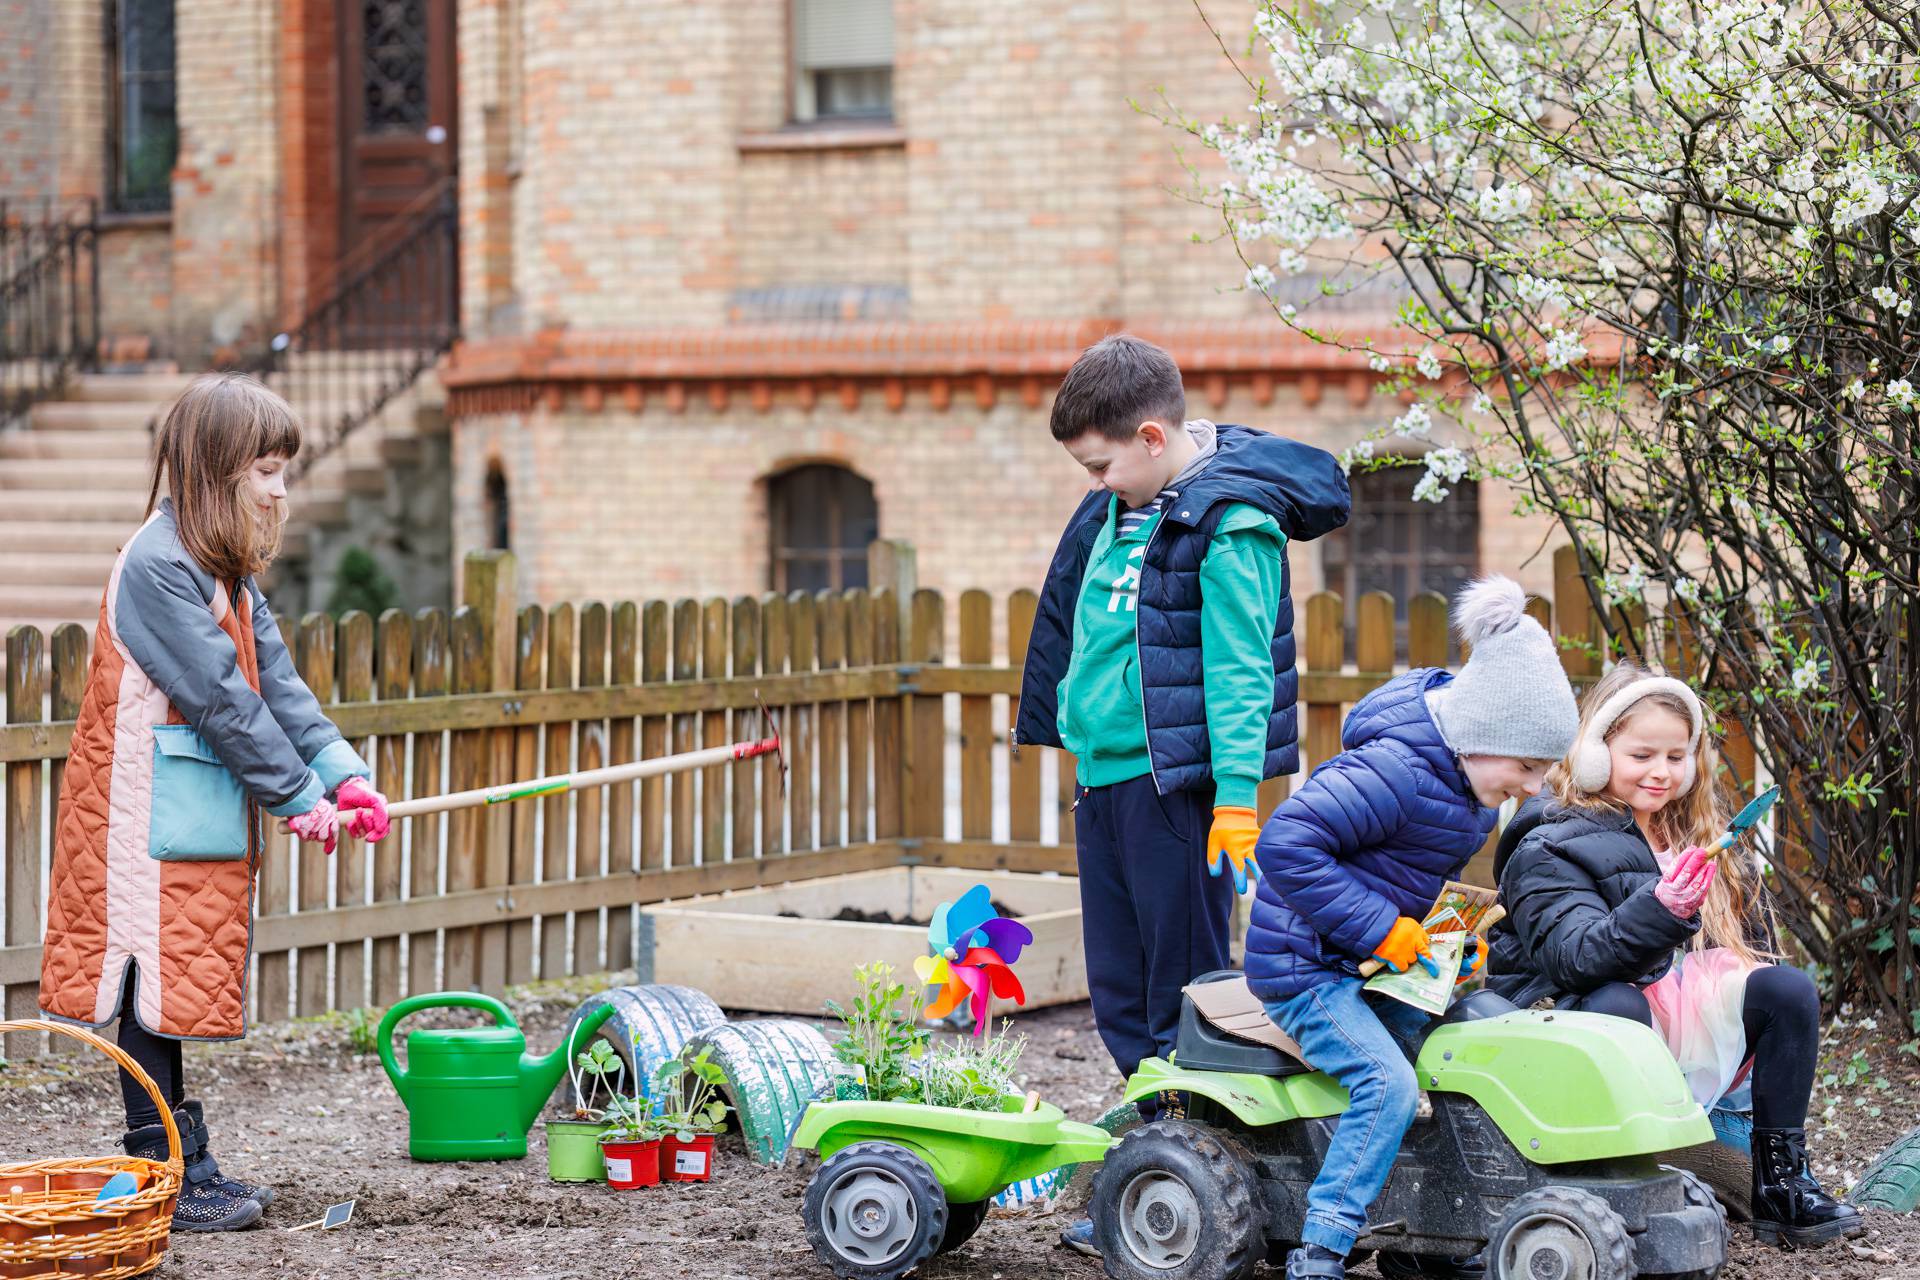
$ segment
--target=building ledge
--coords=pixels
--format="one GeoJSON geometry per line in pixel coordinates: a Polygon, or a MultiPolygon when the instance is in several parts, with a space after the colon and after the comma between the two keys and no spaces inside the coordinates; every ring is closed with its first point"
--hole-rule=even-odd
{"type": "MultiPolygon", "coordinates": [[[[1285,380],[1310,404],[1335,385],[1357,406],[1366,404],[1384,375],[1369,368],[1368,353],[1318,343],[1273,320],[1124,324],[1108,318],[1066,320],[947,323],[866,322],[746,325],[692,329],[582,332],[552,330],[521,337],[472,340],[458,344],[442,371],[452,417],[569,407],[640,411],[654,395],[671,410],[681,411],[696,395],[721,412],[738,396],[762,412],[780,396],[809,409],[822,398],[835,397],[850,411],[873,391],[893,410],[902,407],[910,391],[923,392],[932,408],[943,411],[961,394],[987,409],[1005,392],[1036,408],[1085,347],[1111,333],[1126,330],[1168,348],[1182,368],[1193,403],[1224,407],[1231,387],[1244,388],[1263,406],[1285,380]]],[[[1347,318],[1349,339],[1364,335],[1385,346],[1409,339],[1392,315],[1347,318]]]]}
{"type": "Polygon", "coordinates": [[[797,125],[774,131],[744,132],[736,136],[736,145],[743,154],[775,152],[872,150],[905,148],[907,134],[892,122],[864,122],[859,124],[797,125]]]}
{"type": "Polygon", "coordinates": [[[171,209],[142,212],[117,212],[103,211],[98,215],[97,224],[99,230],[107,232],[126,230],[168,230],[172,227],[173,217],[171,209]]]}

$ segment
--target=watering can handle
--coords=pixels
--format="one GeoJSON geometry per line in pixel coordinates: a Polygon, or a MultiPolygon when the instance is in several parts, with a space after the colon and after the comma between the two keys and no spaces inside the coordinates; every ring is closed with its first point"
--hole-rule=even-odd
{"type": "Polygon", "coordinates": [[[517,1029],[517,1023],[508,1008],[495,997],[476,992],[437,992],[410,997],[393,1005],[381,1019],[376,1032],[377,1049],[384,1068],[403,1102],[409,1101],[405,1073],[398,1066],[392,1047],[392,1032],[399,1022],[414,1013],[430,1008],[453,1007],[475,1008],[490,1014],[498,1025],[517,1029]]]}

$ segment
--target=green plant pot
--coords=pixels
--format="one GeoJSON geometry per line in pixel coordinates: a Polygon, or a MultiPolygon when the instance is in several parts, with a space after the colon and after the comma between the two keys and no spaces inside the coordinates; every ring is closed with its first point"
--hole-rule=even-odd
{"type": "Polygon", "coordinates": [[[556,1182],[606,1182],[606,1169],[599,1142],[604,1126],[601,1122],[572,1120],[548,1120],[544,1125],[547,1147],[550,1179],[556,1182]]]}

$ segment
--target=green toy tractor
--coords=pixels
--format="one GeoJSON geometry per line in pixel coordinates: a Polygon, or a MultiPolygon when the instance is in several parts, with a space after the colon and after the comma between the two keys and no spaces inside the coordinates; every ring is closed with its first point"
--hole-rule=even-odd
{"type": "MultiPolygon", "coordinates": [[[[1661,1165],[1661,1155],[1712,1139],[1711,1127],[1662,1041],[1644,1026],[1601,1015],[1518,1010],[1495,994],[1480,992],[1461,998],[1426,1038],[1415,1064],[1424,1099],[1349,1265],[1376,1252],[1383,1277],[1454,1275],[1447,1261],[1479,1254],[1488,1280],[1636,1280],[1637,1276],[1713,1280],[1727,1259],[1727,1217],[1709,1189],[1691,1174],[1661,1165]]],[[[1127,1086],[1129,1102],[1174,1091],[1191,1099],[1186,1117],[1141,1125],[1112,1147],[1094,1180],[1091,1210],[1107,1273],[1118,1280],[1240,1280],[1266,1259],[1278,1263],[1299,1239],[1307,1195],[1348,1097],[1342,1086],[1275,1048],[1225,1033],[1200,1015],[1188,997],[1173,1061],[1144,1061],[1127,1086]]],[[[1240,974],[1225,970],[1198,981],[1240,981],[1240,974]]]]}

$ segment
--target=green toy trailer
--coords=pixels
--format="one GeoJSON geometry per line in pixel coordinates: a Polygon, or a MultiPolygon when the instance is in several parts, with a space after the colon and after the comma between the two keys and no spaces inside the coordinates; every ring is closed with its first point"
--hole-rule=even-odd
{"type": "Polygon", "coordinates": [[[1008,1186],[1071,1162],[1099,1162],[1113,1140],[1103,1130],[1070,1120],[1054,1105],[1008,1096],[997,1113],[898,1102],[820,1101],[810,1103],[797,1122],[789,1147],[817,1151],[823,1161],[808,1183],[801,1206],[806,1232],[815,1253],[841,1280],[895,1280],[936,1254],[954,1250],[971,1237],[985,1218],[990,1198],[1008,1186]]]}

